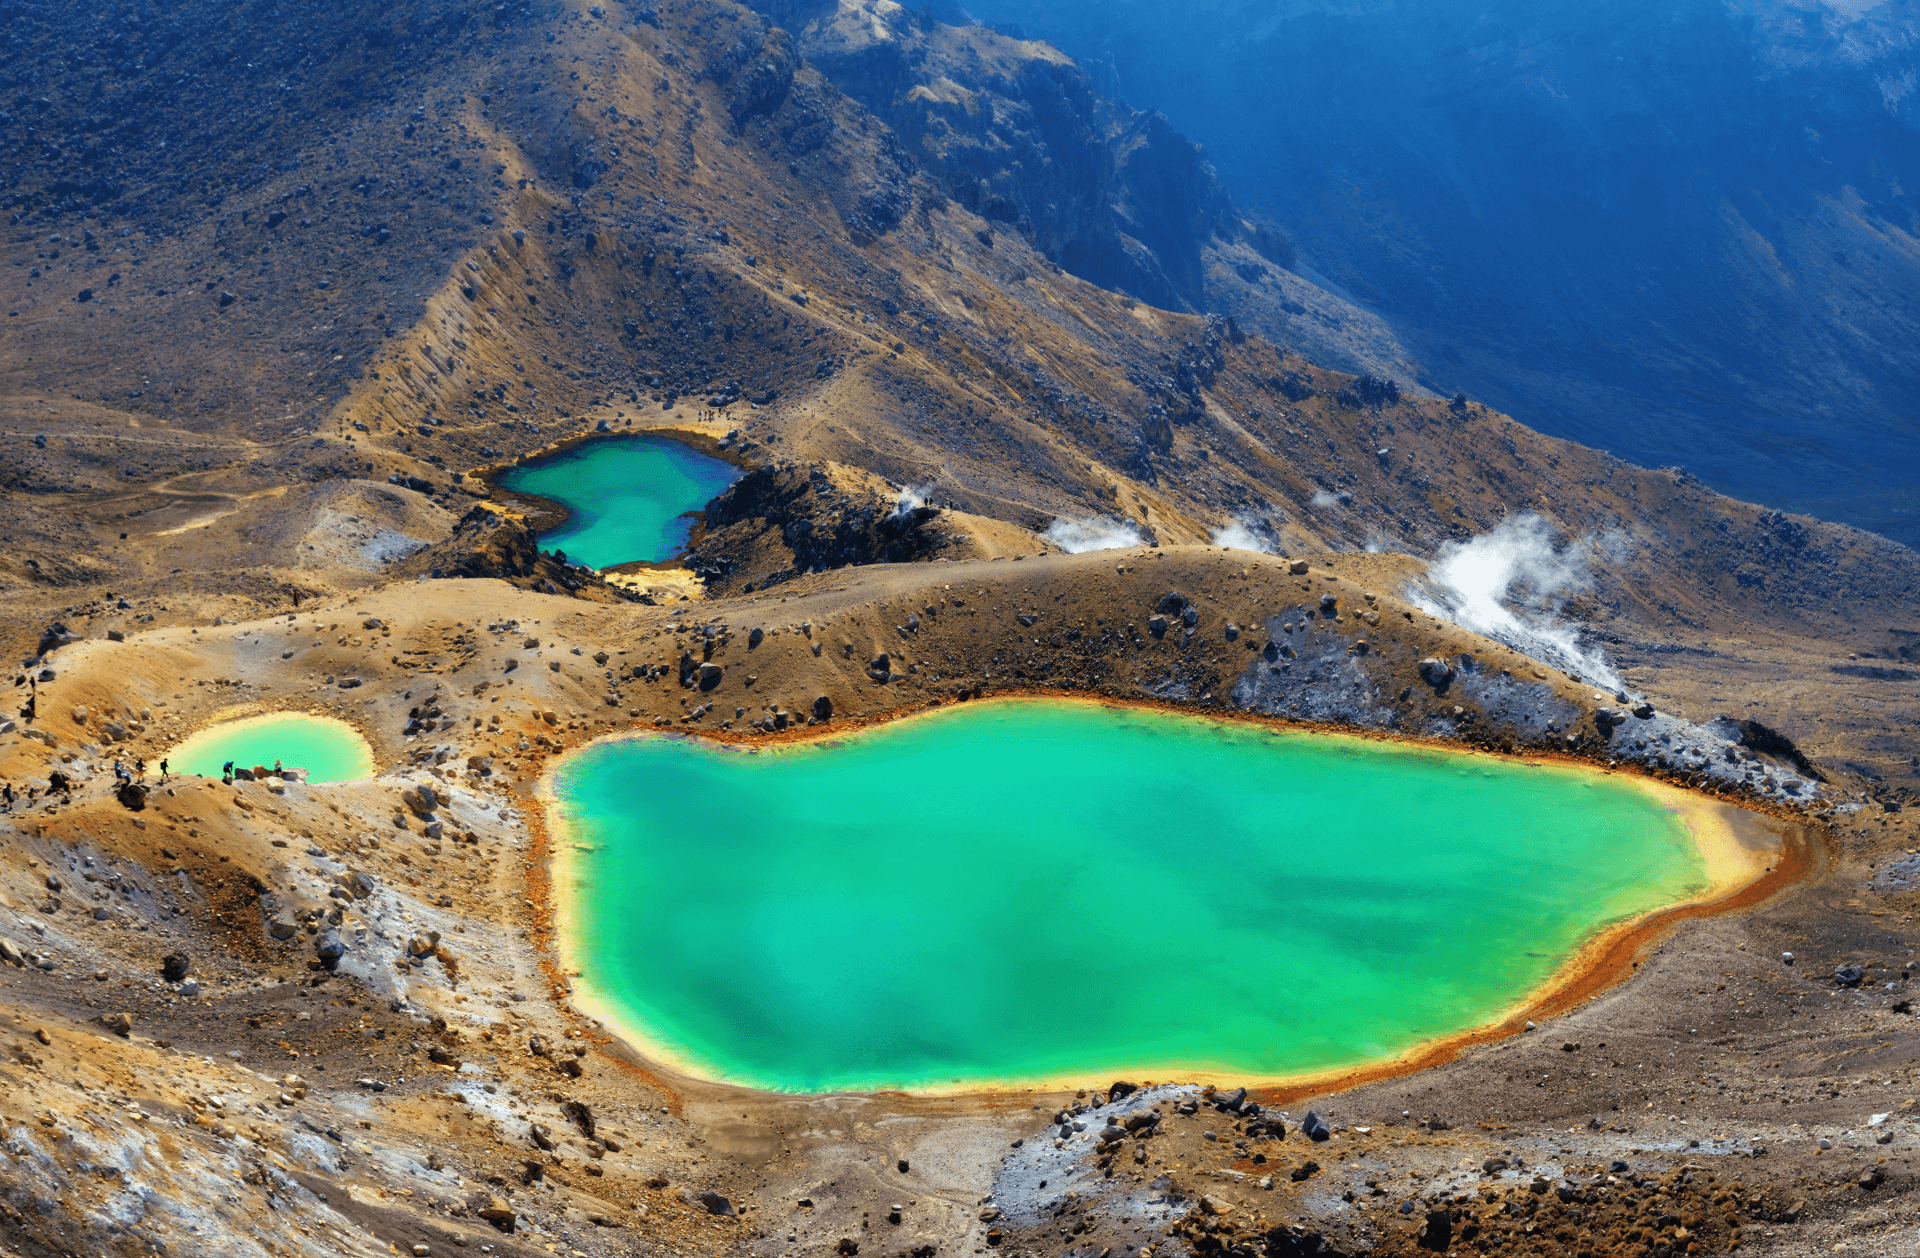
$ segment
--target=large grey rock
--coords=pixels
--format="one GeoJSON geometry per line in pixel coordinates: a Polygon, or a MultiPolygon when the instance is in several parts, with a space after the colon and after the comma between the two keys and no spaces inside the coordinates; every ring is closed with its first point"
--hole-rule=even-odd
{"type": "Polygon", "coordinates": [[[346,944],[336,930],[330,928],[323,931],[315,938],[314,945],[315,953],[321,961],[330,967],[339,961],[346,951],[346,944]]]}

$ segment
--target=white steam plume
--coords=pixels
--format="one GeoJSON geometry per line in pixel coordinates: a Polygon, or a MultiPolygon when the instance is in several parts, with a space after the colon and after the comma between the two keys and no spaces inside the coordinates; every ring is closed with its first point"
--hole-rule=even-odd
{"type": "Polygon", "coordinates": [[[1142,544],[1144,538],[1133,521],[1096,517],[1082,522],[1057,517],[1041,535],[1048,543],[1068,553],[1081,553],[1130,547],[1142,544]]]}
{"type": "Polygon", "coordinates": [[[1276,554],[1270,530],[1241,518],[1235,518],[1223,526],[1212,531],[1211,540],[1214,545],[1226,548],[1248,550],[1266,554],[1276,554]]]}
{"type": "Polygon", "coordinates": [[[904,515],[922,506],[927,506],[936,486],[928,485],[909,485],[900,490],[892,515],[897,517],[904,515]]]}
{"type": "Polygon", "coordinates": [[[1621,681],[1600,650],[1583,648],[1578,641],[1578,626],[1558,619],[1564,595],[1589,586],[1592,540],[1581,537],[1556,551],[1547,522],[1533,512],[1508,518],[1492,530],[1463,543],[1446,543],[1429,569],[1426,585],[1409,590],[1409,600],[1417,607],[1610,690],[1619,690],[1621,681]]]}

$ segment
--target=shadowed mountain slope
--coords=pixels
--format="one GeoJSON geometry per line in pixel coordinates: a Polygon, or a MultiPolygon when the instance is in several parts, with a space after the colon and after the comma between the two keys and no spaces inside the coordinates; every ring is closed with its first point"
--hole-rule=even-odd
{"type": "Polygon", "coordinates": [[[1920,338],[1920,226],[1911,192],[1920,176],[1920,122],[1913,89],[1920,32],[1908,4],[1786,6],[1769,0],[1492,5],[1203,0],[1196,5],[992,0],[968,7],[987,21],[1017,22],[1100,70],[1105,91],[1164,113],[1204,144],[1235,199],[1287,225],[1306,273],[1383,318],[1420,362],[1419,381],[1444,394],[1462,388],[1542,429],[1651,465],[1683,464],[1729,493],[1874,528],[1910,543],[1920,538],[1920,438],[1913,347],[1920,338]]]}

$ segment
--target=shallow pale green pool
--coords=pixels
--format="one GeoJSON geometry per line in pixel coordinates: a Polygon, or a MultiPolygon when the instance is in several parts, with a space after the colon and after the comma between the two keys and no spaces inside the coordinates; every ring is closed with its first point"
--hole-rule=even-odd
{"type": "Polygon", "coordinates": [[[514,468],[501,478],[502,485],[557,501],[569,509],[570,517],[564,526],[539,534],[544,547],[564,550],[571,561],[599,569],[631,561],[663,561],[677,554],[690,536],[691,516],[740,477],[740,470],[677,441],[650,435],[594,440],[514,468]]]}
{"type": "Polygon", "coordinates": [[[374,766],[371,748],[353,727],[337,719],[304,714],[281,714],[236,720],[215,725],[188,738],[168,753],[170,773],[220,777],[224,763],[230,760],[243,769],[264,766],[271,769],[278,759],[286,768],[305,768],[310,782],[346,781],[373,776],[374,766]]]}
{"type": "Polygon", "coordinates": [[[660,1050],[709,1075],[779,1090],[815,1090],[1202,1070],[1274,1076],[1387,1058],[1419,1042],[1486,1022],[1548,977],[1597,927],[1697,893],[1707,881],[1688,832],[1650,797],[1613,779],[1425,750],[1078,703],[1018,702],[967,705],[823,743],[749,753],[653,735],[593,745],[563,760],[554,784],[563,837],[587,850],[567,853],[571,946],[585,986],[660,1050]]]}

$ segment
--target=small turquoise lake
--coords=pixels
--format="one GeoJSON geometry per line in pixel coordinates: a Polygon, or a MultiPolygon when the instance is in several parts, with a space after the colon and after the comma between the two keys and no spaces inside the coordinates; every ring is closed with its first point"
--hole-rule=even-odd
{"type": "Polygon", "coordinates": [[[692,527],[690,512],[697,512],[742,475],[741,470],[678,441],[656,436],[618,436],[590,441],[513,468],[499,479],[502,486],[550,499],[566,507],[571,516],[563,526],[539,534],[543,548],[564,550],[569,560],[601,570],[625,562],[669,560],[685,546],[692,527]]]}
{"type": "Polygon", "coordinates": [[[370,746],[354,727],[334,718],[298,713],[288,713],[239,719],[210,726],[172,748],[168,754],[170,773],[220,777],[224,763],[231,761],[239,768],[272,767],[278,760],[288,768],[305,768],[308,782],[344,781],[372,777],[376,768],[370,746]]]}
{"type": "Polygon", "coordinates": [[[746,752],[683,738],[642,736],[593,744],[563,759],[552,777],[568,961],[582,995],[650,1051],[700,1075],[781,1091],[935,1087],[1108,1074],[1279,1076],[1376,1061],[1495,1018],[1546,980],[1600,928],[1706,890],[1708,872],[1688,831],[1657,799],[1619,778],[1085,702],[970,703],[844,737],[746,752]]]}

